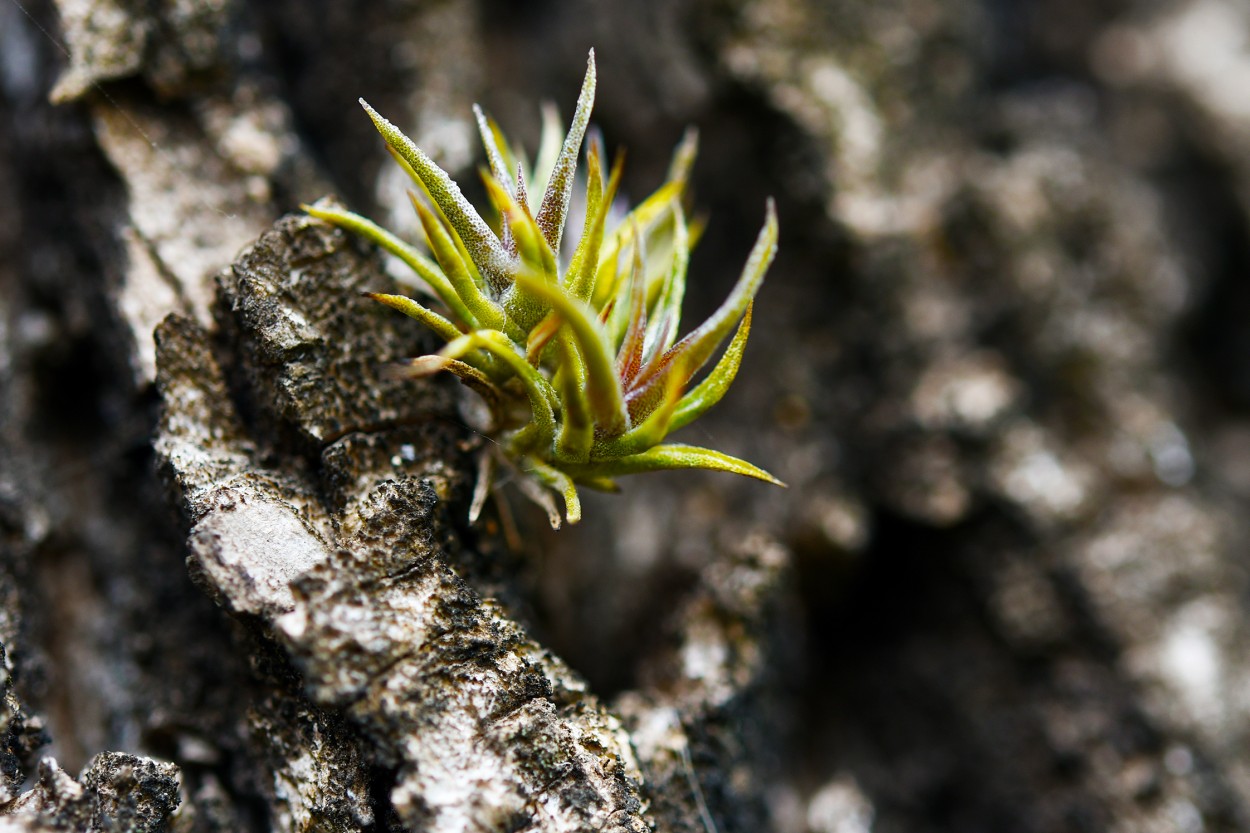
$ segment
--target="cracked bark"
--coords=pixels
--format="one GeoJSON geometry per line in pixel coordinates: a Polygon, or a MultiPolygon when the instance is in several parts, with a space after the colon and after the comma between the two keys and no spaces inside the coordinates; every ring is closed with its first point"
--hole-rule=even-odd
{"type": "Polygon", "coordinates": [[[1245,13],[1234,0],[1010,4],[769,0],[513,5],[465,0],[376,4],[61,0],[0,8],[0,829],[161,831],[642,828],[685,831],[1240,830],[1250,828],[1244,547],[1247,474],[1246,216],[1245,13]],[[279,215],[332,191],[400,231],[411,227],[398,177],[353,101],[363,93],[470,182],[475,98],[507,125],[534,125],[533,102],[575,91],[587,46],[597,46],[602,89],[596,115],[611,146],[628,145],[627,192],[645,194],[687,122],[704,136],[694,186],[712,221],[693,261],[688,303],[710,309],[741,263],[766,193],[778,196],[783,236],[737,386],[700,427],[719,448],[767,463],[793,485],[785,494],[713,477],[655,476],[588,506],[584,525],[555,536],[529,525],[523,554],[501,546],[497,517],[475,531],[462,525],[477,439],[459,424],[453,387],[388,379],[384,363],[426,350],[415,327],[354,294],[387,286],[389,265],[321,225],[279,215]]]}
{"type": "Polygon", "coordinates": [[[389,802],[407,829],[436,830],[645,830],[636,780],[627,777],[632,755],[618,725],[570,671],[526,636],[522,628],[472,589],[454,569],[461,544],[450,514],[464,515],[465,464],[453,400],[445,386],[415,385],[385,373],[385,361],[405,356],[403,329],[360,295],[379,279],[380,263],[363,261],[340,231],[294,216],[263,236],[221,281],[218,301],[223,349],[240,379],[228,386],[207,334],[186,318],[169,318],[158,330],[158,382],[164,407],[156,449],[193,522],[189,538],[191,571],[224,608],[254,620],[290,653],[316,703],[339,710],[368,738],[372,764],[395,769],[389,802]],[[247,403],[249,429],[231,403],[247,403]]]}

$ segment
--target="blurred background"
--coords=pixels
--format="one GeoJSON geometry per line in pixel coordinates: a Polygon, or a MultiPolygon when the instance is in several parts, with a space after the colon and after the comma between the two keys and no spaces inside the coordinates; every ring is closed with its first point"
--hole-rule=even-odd
{"type": "Polygon", "coordinates": [[[707,472],[642,476],[589,503],[581,526],[553,533],[522,499],[510,501],[526,542],[514,583],[519,615],[534,635],[586,677],[594,693],[628,712],[632,696],[674,696],[693,683],[668,667],[718,566],[744,549],[769,553],[766,580],[731,618],[742,631],[736,676],[693,751],[711,813],[670,818],[669,828],[827,833],[918,831],[1250,831],[1250,184],[1250,7],[1240,0],[590,0],[383,2],[180,0],[156,6],[124,0],[0,0],[0,635],[10,676],[4,773],[17,786],[45,753],[73,772],[105,748],[178,762],[197,829],[280,829],[253,779],[265,768],[245,730],[249,668],[232,650],[232,626],[186,578],[182,533],[152,470],[153,326],[174,309],[209,323],[214,274],[277,217],[329,192],[402,234],[416,232],[396,171],[355,99],[363,95],[474,192],[480,151],[469,105],[477,101],[532,153],[543,100],[570,116],[590,47],[599,60],[595,122],[610,149],[627,151],[623,194],[638,201],[657,186],[687,125],[701,135],[693,192],[709,226],[691,262],[685,321],[702,320],[736,280],[772,195],[781,220],[780,252],[760,294],[739,380],[721,404],[680,438],[754,461],[790,484],[787,490],[707,472]]]}

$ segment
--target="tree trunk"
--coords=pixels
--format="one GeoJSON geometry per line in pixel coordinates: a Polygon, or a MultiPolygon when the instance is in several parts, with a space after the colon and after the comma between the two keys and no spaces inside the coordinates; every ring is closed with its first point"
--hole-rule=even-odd
{"type": "Polygon", "coordinates": [[[779,0],[517,4],[59,0],[0,7],[0,689],[0,830],[655,830],[678,831],[1250,830],[1250,730],[1245,501],[1250,498],[1249,163],[1250,17],[1236,0],[1005,3],[779,0]],[[770,193],[778,199],[782,250],[759,297],[750,347],[734,389],[690,436],[775,471],[788,490],[706,473],[644,475],[586,506],[583,524],[555,533],[505,486],[476,525],[466,521],[484,440],[465,424],[465,392],[448,379],[400,380],[387,367],[433,348],[418,326],[360,296],[399,289],[381,254],[295,210],[328,193],[400,232],[413,230],[400,179],[355,99],[363,95],[473,191],[475,101],[534,145],[539,101],[552,98],[568,114],[590,46],[600,59],[596,123],[630,155],[623,191],[636,200],[655,186],[685,125],[701,130],[694,199],[711,213],[692,265],[687,321],[714,307],[740,269],[770,193]]]}

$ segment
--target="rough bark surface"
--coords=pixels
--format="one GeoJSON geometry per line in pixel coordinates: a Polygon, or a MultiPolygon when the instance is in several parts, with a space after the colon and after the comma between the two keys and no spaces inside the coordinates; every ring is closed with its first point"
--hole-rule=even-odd
{"type": "MultiPolygon", "coordinates": [[[[415,346],[396,321],[360,295],[382,272],[355,255],[343,233],[306,218],[291,217],[263,236],[220,281],[218,307],[223,350],[239,377],[233,396],[206,332],[186,318],[171,317],[157,329],[158,386],[163,396],[157,455],[186,504],[191,572],[223,607],[258,624],[291,654],[314,701],[344,714],[368,741],[366,762],[329,744],[313,751],[294,746],[329,794],[316,805],[340,810],[368,794],[361,776],[343,777],[367,763],[393,769],[390,806],[408,830],[646,830],[627,738],[572,673],[527,637],[520,626],[478,595],[453,568],[461,545],[447,514],[466,511],[462,433],[448,389],[386,374],[387,363],[415,346]],[[245,426],[233,403],[246,404],[251,428],[245,426]]],[[[367,804],[338,822],[342,830],[373,821],[367,804]]]]}
{"type": "Polygon", "coordinates": [[[1250,12],[1238,0],[703,0],[513,4],[479,0],[386,3],[86,0],[8,1],[0,13],[0,831],[649,830],[719,832],[1250,830],[1250,582],[1243,556],[1250,533],[1250,283],[1250,12]],[[689,437],[763,464],[791,484],[785,492],[719,475],[650,475],[588,505],[580,527],[551,534],[520,502],[491,504],[480,526],[464,523],[481,439],[465,426],[455,384],[396,379],[386,363],[431,349],[419,327],[359,296],[394,287],[394,265],[338,232],[289,212],[330,192],[396,230],[413,230],[399,173],[353,102],[364,95],[467,184],[477,160],[470,104],[475,100],[534,146],[538,101],[552,98],[568,113],[589,46],[599,57],[598,121],[610,147],[628,146],[627,195],[649,193],[686,124],[702,131],[694,191],[712,220],[692,262],[687,321],[712,308],[740,269],[769,193],[777,197],[783,235],[736,387],[689,437]]]}

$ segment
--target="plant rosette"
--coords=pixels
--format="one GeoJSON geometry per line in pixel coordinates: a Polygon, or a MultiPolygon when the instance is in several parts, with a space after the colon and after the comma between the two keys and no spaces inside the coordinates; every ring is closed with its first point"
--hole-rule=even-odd
{"type": "Polygon", "coordinates": [[[702,227],[687,220],[685,205],[697,140],[692,130],[678,146],[665,184],[622,217],[615,204],[621,172],[620,158],[606,171],[601,141],[595,135],[585,142],[595,92],[596,74],[593,49],[570,128],[564,132],[550,107],[545,110],[540,148],[531,166],[476,105],[474,111],[489,164],[482,177],[497,224],[494,229],[464,197],[456,183],[400,130],[360,99],[394,157],[415,184],[410,196],[421,226],[428,255],[364,217],[325,201],[304,208],[309,214],[367,238],[408,265],[444,311],[402,295],[370,294],[374,299],[423,323],[447,344],[437,353],[408,360],[401,371],[416,378],[449,371],[480,396],[488,410],[488,445],[470,510],[470,521],[477,519],[499,464],[513,468],[522,491],[545,509],[556,529],[562,517],[553,496],[561,495],[569,524],[581,519],[578,485],[615,492],[618,476],[667,469],[698,468],[732,472],[784,486],[777,478],[750,463],[708,448],[664,441],[669,434],[693,422],[721,399],[737,373],[750,329],[753,302],[775,253],[778,230],[773,203],[768,200],[764,225],[729,296],[709,318],[678,340],[689,255],[702,227]],[[564,237],[583,144],[587,144],[583,228],[575,246],[564,237]],[[727,337],[730,343],[710,371],[695,385],[694,380],[727,337]]]}

